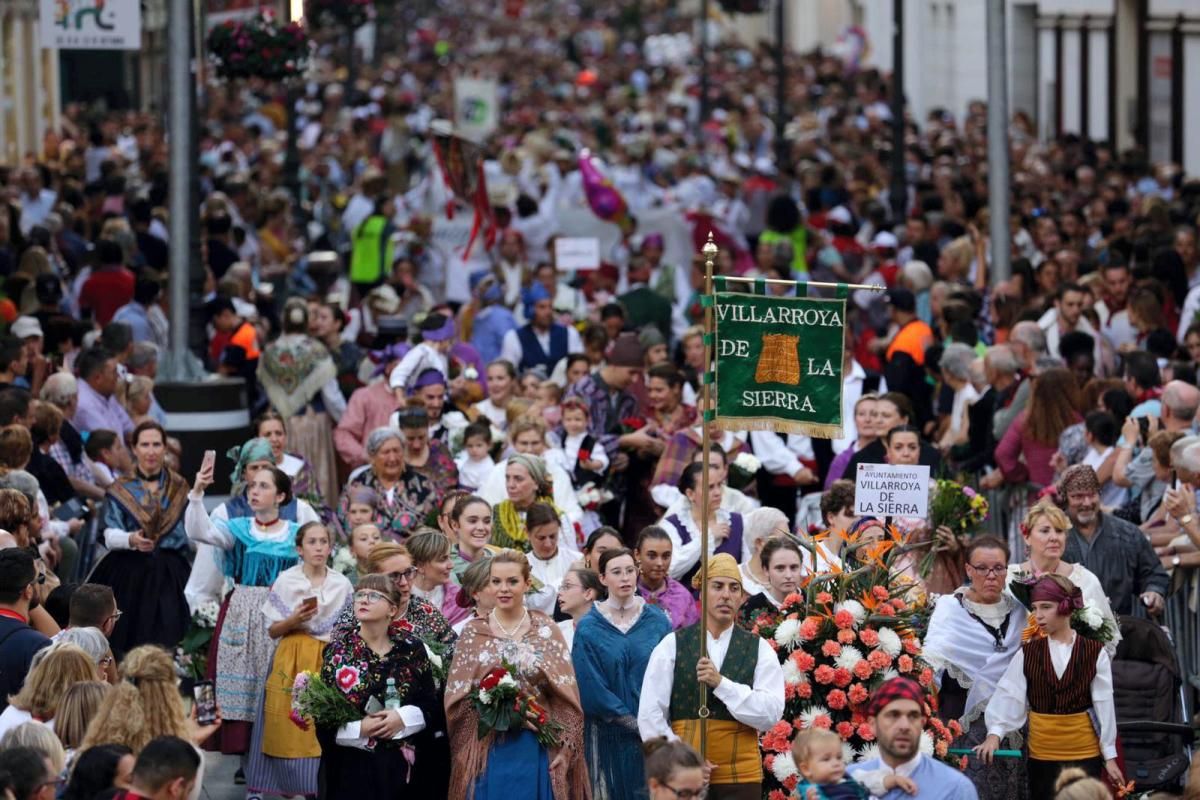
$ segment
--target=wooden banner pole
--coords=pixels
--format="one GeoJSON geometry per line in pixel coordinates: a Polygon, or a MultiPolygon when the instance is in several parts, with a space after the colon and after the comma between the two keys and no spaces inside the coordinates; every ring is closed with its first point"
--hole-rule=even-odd
{"type": "MultiPolygon", "coordinates": [[[[701,528],[700,597],[701,601],[700,658],[708,658],[707,633],[707,584],[709,557],[710,480],[709,476],[711,444],[707,414],[715,414],[715,388],[711,381],[714,366],[712,341],[714,332],[713,285],[713,268],[718,249],[711,231],[702,251],[705,261],[705,295],[711,300],[704,307],[704,355],[705,373],[702,377],[702,408],[701,421],[702,443],[701,528]]],[[[703,762],[707,760],[707,721],[710,714],[708,706],[708,686],[701,684],[701,704],[698,712],[700,719],[700,755],[703,762]]]]}

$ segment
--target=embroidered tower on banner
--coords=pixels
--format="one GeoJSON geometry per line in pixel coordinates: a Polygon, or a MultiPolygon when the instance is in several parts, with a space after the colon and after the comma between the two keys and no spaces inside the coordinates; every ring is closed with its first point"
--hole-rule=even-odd
{"type": "Polygon", "coordinates": [[[761,354],[756,367],[755,378],[756,383],[780,383],[788,385],[796,385],[800,383],[801,373],[798,345],[799,337],[795,335],[779,334],[763,334],[761,354]]]}

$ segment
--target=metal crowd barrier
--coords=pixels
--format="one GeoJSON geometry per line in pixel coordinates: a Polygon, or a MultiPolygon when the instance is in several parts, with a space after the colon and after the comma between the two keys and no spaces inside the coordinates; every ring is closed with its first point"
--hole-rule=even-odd
{"type": "Polygon", "coordinates": [[[1171,592],[1166,601],[1166,624],[1178,655],[1184,683],[1185,706],[1188,720],[1191,720],[1197,709],[1197,699],[1200,694],[1200,612],[1200,568],[1176,568],[1175,573],[1172,577],[1171,592]]]}

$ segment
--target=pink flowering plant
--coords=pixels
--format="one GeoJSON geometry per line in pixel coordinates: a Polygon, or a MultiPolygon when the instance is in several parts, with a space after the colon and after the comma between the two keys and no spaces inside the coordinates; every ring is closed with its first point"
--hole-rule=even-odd
{"type": "Polygon", "coordinates": [[[785,709],[782,721],[760,737],[764,759],[766,796],[772,800],[790,797],[800,778],[789,747],[797,732],[810,728],[826,728],[840,735],[846,762],[870,759],[876,755],[875,733],[867,714],[868,699],[886,681],[899,675],[915,679],[925,690],[928,717],[920,744],[923,753],[961,768],[963,760],[949,755],[950,744],[963,732],[957,721],[944,724],[932,714],[938,709],[932,669],[922,656],[922,645],[913,624],[921,609],[913,603],[914,584],[892,574],[891,563],[907,552],[899,533],[892,529],[883,540],[859,544],[853,536],[847,536],[847,549],[855,551],[860,568],[811,576],[796,592],[788,596],[776,616],[750,621],[753,631],[767,640],[780,657],[785,679],[785,709]]]}
{"type": "Polygon", "coordinates": [[[319,673],[305,670],[296,675],[291,688],[291,709],[289,715],[290,720],[303,730],[308,730],[311,722],[318,725],[338,728],[363,718],[363,714],[347,699],[345,686],[352,688],[360,681],[356,668],[342,666],[335,677],[339,687],[334,687],[324,682],[319,673]]]}
{"type": "Polygon", "coordinates": [[[208,35],[206,45],[209,57],[219,77],[225,80],[256,77],[272,82],[301,75],[306,68],[309,55],[309,41],[304,29],[298,22],[282,23],[269,14],[264,13],[247,19],[229,20],[213,28],[208,35]]]}

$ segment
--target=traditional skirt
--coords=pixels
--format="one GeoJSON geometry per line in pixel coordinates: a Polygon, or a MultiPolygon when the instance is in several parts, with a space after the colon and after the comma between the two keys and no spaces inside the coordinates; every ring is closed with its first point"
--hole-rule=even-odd
{"type": "Polygon", "coordinates": [[[320,671],[325,644],[307,634],[295,633],[284,637],[278,644],[268,677],[264,682],[259,707],[258,724],[254,725],[246,777],[248,791],[256,794],[293,795],[313,795],[317,793],[321,749],[314,730],[303,730],[290,720],[291,699],[290,690],[296,674],[305,670],[320,671]]]}
{"type": "Polygon", "coordinates": [[[96,566],[87,581],[110,586],[122,615],[109,638],[112,650],[119,658],[135,647],[145,644],[158,644],[173,652],[188,630],[190,615],[184,593],[190,570],[188,562],[180,552],[158,548],[148,553],[132,550],[111,550],[96,566]]]}
{"type": "Polygon", "coordinates": [[[497,736],[489,751],[484,772],[477,777],[474,786],[473,800],[554,800],[550,774],[548,753],[537,741],[533,733],[526,730],[497,736]]]}
{"type": "Polygon", "coordinates": [[[310,405],[303,413],[290,417],[286,422],[289,449],[305,457],[312,465],[315,482],[315,489],[321,496],[327,506],[336,504],[339,494],[336,458],[332,443],[333,429],[330,417],[324,412],[315,412],[310,405]]]}
{"type": "MultiPolygon", "coordinates": [[[[969,756],[963,774],[970,779],[976,788],[979,800],[1026,800],[1029,796],[1026,759],[1022,758],[996,758],[990,766],[975,758],[969,756]]],[[[982,715],[975,719],[953,744],[953,748],[972,748],[982,743],[987,736],[987,725],[982,715]]],[[[1005,748],[1021,750],[1020,742],[1015,736],[1009,736],[1002,744],[1005,748]]]]}
{"type": "Polygon", "coordinates": [[[1031,798],[1053,797],[1054,783],[1062,770],[1071,767],[1079,767],[1092,776],[1102,780],[1104,761],[1090,716],[1087,712],[1072,714],[1041,714],[1030,711],[1029,716],[1029,752],[1028,779],[1031,798]]]}
{"type": "MultiPolygon", "coordinates": [[[[323,800],[414,800],[426,798],[442,798],[447,796],[448,758],[442,754],[430,758],[428,739],[423,737],[414,761],[410,764],[400,748],[380,744],[371,752],[336,744],[336,729],[319,727],[316,734],[322,750],[318,775],[318,796],[323,800]]],[[[509,800],[528,797],[535,800],[535,796],[515,793],[509,785],[509,792],[494,795],[509,800]]],[[[542,766],[548,780],[548,761],[542,766]]],[[[475,800],[487,800],[477,794],[475,800]]],[[[545,800],[553,800],[548,793],[545,800]]]]}
{"type": "Polygon", "coordinates": [[[229,755],[247,753],[251,742],[251,723],[256,719],[261,686],[267,675],[274,649],[261,608],[269,593],[269,588],[237,585],[224,601],[213,636],[206,677],[215,682],[218,702],[224,722],[217,733],[205,743],[205,748],[229,755]]]}
{"type": "Polygon", "coordinates": [[[640,736],[636,730],[611,722],[602,722],[586,719],[584,731],[584,752],[592,787],[592,800],[635,800],[644,796],[644,787],[646,782],[640,736]]]}

